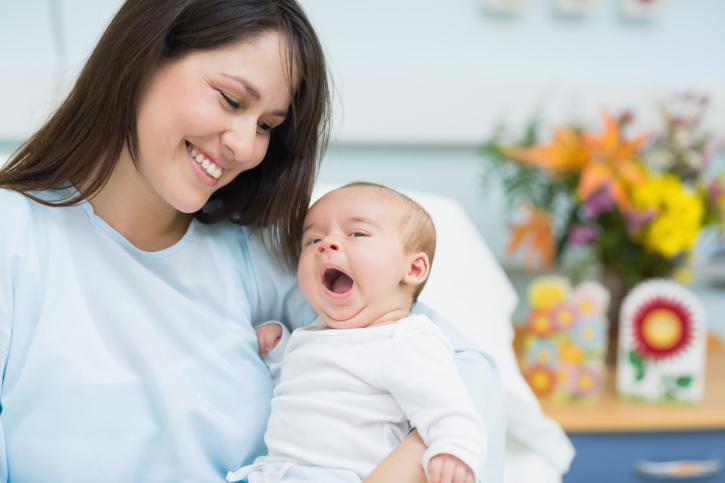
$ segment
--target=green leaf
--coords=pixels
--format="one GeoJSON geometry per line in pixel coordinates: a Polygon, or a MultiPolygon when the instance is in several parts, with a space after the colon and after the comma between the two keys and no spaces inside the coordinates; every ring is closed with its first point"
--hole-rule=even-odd
{"type": "Polygon", "coordinates": [[[690,386],[693,380],[693,376],[681,376],[677,378],[676,382],[677,386],[684,388],[690,386]]]}
{"type": "Polygon", "coordinates": [[[634,367],[636,372],[635,375],[635,379],[640,382],[645,376],[645,365],[643,360],[636,351],[630,351],[628,355],[629,361],[634,367]]]}

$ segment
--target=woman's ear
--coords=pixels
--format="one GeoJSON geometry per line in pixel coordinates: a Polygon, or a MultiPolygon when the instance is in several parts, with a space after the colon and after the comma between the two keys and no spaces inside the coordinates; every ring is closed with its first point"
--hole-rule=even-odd
{"type": "Polygon", "coordinates": [[[409,255],[409,259],[408,270],[403,279],[402,282],[407,285],[419,285],[427,279],[429,273],[430,267],[428,255],[424,252],[420,252],[409,255]]]}

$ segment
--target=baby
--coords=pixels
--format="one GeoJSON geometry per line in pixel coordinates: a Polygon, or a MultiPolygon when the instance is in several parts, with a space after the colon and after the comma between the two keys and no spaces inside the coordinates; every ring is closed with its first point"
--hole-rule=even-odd
{"type": "Polygon", "coordinates": [[[230,482],[247,478],[249,482],[305,481],[325,483],[362,481],[415,427],[427,447],[421,462],[430,482],[474,483],[484,455],[484,424],[475,409],[455,365],[452,348],[444,334],[427,317],[408,313],[427,280],[435,250],[435,230],[430,216],[416,203],[398,192],[370,183],[354,183],[328,193],[312,206],[305,219],[302,251],[298,267],[298,280],[305,297],[320,317],[312,325],[295,330],[290,336],[279,322],[267,323],[256,329],[261,351],[274,373],[279,366],[279,382],[275,389],[265,441],[269,454],[227,476],[230,482]]]}

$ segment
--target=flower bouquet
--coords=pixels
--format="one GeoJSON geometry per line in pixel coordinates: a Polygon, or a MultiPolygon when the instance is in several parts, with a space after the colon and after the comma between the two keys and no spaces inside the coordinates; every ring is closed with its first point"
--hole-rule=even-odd
{"type": "Polygon", "coordinates": [[[511,140],[505,128],[499,127],[483,148],[488,167],[486,178],[502,181],[510,204],[524,209],[514,209],[508,255],[524,251],[524,264],[529,268],[556,266],[575,280],[599,277],[611,292],[610,317],[615,325],[620,303],[626,292],[639,282],[648,278],[674,277],[687,282],[692,252],[701,233],[709,226],[725,226],[725,177],[712,167],[715,154],[724,147],[701,125],[709,103],[706,98],[685,93],[660,106],[661,128],[655,133],[628,134],[634,119],[631,113],[615,116],[604,112],[602,131],[592,132],[580,126],[559,126],[550,136],[542,136],[541,122],[537,118],[530,122],[522,136],[511,140]]]}

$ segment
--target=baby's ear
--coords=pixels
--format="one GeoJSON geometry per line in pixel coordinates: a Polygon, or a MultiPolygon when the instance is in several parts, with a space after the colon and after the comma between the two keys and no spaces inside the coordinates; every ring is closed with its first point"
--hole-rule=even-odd
{"type": "Polygon", "coordinates": [[[429,273],[430,267],[428,255],[424,252],[418,252],[410,255],[408,258],[408,270],[403,279],[403,284],[414,285],[419,285],[427,279],[429,273]]]}

